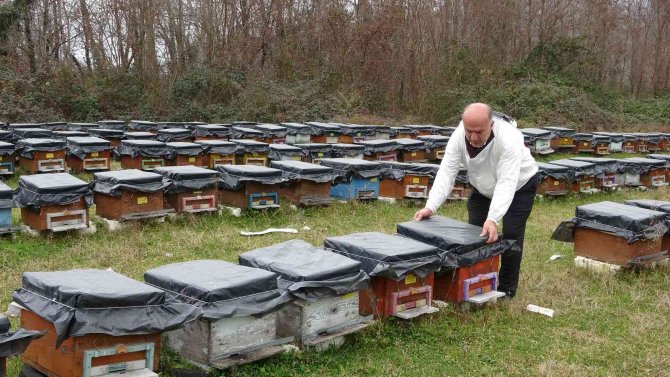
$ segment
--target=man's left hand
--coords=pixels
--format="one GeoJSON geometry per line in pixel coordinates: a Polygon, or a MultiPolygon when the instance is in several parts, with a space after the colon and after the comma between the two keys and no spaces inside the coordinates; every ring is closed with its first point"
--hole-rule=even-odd
{"type": "Polygon", "coordinates": [[[484,222],[482,233],[479,235],[482,237],[487,237],[487,239],[486,243],[492,243],[497,241],[498,237],[497,226],[495,222],[491,220],[486,220],[485,224],[484,222]]]}

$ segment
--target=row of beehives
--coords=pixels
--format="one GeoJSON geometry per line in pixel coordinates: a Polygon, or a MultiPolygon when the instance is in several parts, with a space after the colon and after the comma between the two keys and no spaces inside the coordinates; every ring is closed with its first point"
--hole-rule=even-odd
{"type": "Polygon", "coordinates": [[[120,160],[122,168],[133,168],[148,170],[158,166],[193,165],[212,168],[218,164],[246,164],[266,166],[270,160],[297,160],[312,162],[331,157],[344,157],[407,162],[434,161],[442,158],[448,137],[436,136],[419,136],[423,140],[404,139],[361,141],[356,144],[340,144],[310,143],[289,145],[285,144],[271,144],[249,139],[213,140],[198,140],[194,142],[166,142],[155,140],[123,140],[115,147],[111,141],[97,137],[87,136],[83,137],[68,137],[64,140],[45,138],[33,138],[21,139],[15,144],[0,141],[0,175],[14,175],[16,160],[27,173],[56,172],[64,171],[68,168],[75,172],[90,172],[110,170],[112,158],[120,160]]]}
{"type": "Polygon", "coordinates": [[[618,159],[591,157],[577,157],[551,161],[547,163],[538,163],[539,171],[543,179],[538,188],[538,195],[561,196],[571,193],[591,193],[601,190],[611,190],[624,187],[633,187],[654,188],[667,186],[670,181],[670,154],[653,154],[643,158],[636,157],[632,158],[618,159]]]}
{"type": "MultiPolygon", "coordinates": [[[[12,233],[11,209],[14,204],[20,207],[22,220],[25,225],[37,231],[62,231],[87,228],[89,224],[89,208],[94,202],[96,215],[108,220],[125,221],[164,217],[171,212],[196,213],[216,211],[219,205],[244,209],[278,208],[281,201],[297,206],[328,205],[333,198],[341,200],[373,200],[382,197],[398,199],[407,198],[426,198],[440,166],[435,164],[387,162],[348,158],[320,159],[319,164],[296,161],[273,161],[270,167],[251,165],[216,165],[215,170],[190,165],[157,167],[150,171],[130,169],[94,173],[94,179],[90,184],[66,173],[35,174],[20,176],[18,189],[13,190],[0,182],[0,232],[12,233]]],[[[459,199],[467,195],[467,171],[462,170],[458,176],[452,198],[459,199]]]]}
{"type": "Polygon", "coordinates": [[[533,154],[550,154],[558,151],[578,154],[583,153],[589,153],[599,156],[603,156],[618,152],[635,153],[653,153],[665,151],[670,151],[670,133],[618,133],[606,132],[578,133],[573,129],[561,127],[545,127],[541,129],[535,128],[520,129],[524,137],[525,144],[533,154]]]}
{"type": "Polygon", "coordinates": [[[344,342],[344,336],[362,329],[374,320],[392,316],[407,319],[439,311],[432,300],[443,300],[455,304],[467,302],[478,304],[494,301],[503,294],[496,291],[500,253],[518,248],[513,240],[501,240],[489,245],[479,235],[482,228],[435,215],[427,221],[397,224],[397,235],[369,232],[327,238],[321,248],[299,240],[293,240],[240,254],[239,265],[217,260],[199,260],[165,265],[145,272],[142,283],[109,270],[81,270],[23,273],[22,287],[13,293],[14,307],[20,308],[21,326],[27,330],[46,332],[43,337],[31,343],[22,356],[23,363],[49,376],[105,376],[132,371],[134,376],[157,376],[161,333],[167,332],[166,345],[197,366],[223,368],[253,361],[285,351],[287,344],[321,349],[344,342]]]}

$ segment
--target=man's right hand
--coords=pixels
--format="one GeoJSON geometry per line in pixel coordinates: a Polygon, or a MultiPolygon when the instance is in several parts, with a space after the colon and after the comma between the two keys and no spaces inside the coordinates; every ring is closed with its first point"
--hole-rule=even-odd
{"type": "Polygon", "coordinates": [[[412,218],[416,221],[419,221],[430,218],[433,214],[433,211],[427,208],[423,208],[415,213],[414,218],[412,218]]]}

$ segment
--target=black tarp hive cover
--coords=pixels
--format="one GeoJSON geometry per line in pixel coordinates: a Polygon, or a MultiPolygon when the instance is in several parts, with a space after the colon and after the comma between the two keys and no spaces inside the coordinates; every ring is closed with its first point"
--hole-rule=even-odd
{"type": "Polygon", "coordinates": [[[4,183],[0,181],[0,209],[12,208],[14,205],[13,196],[15,191],[4,183]]]}
{"type": "Polygon", "coordinates": [[[664,137],[663,138],[662,134],[656,133],[636,133],[635,135],[639,137],[640,139],[645,141],[648,143],[658,144],[662,141],[664,137]]]}
{"type": "Polygon", "coordinates": [[[141,131],[131,132],[133,131],[129,132],[125,132],[124,134],[124,138],[128,140],[157,140],[157,135],[153,133],[141,131]]]}
{"type": "Polygon", "coordinates": [[[668,231],[668,226],[665,213],[638,207],[608,201],[576,206],[575,217],[561,223],[552,235],[552,239],[567,242],[572,242],[574,238],[574,229],[579,228],[591,229],[625,238],[630,245],[639,240],[646,240],[660,238],[668,231]]]}
{"type": "Polygon", "coordinates": [[[201,145],[206,153],[210,153],[224,155],[234,155],[240,150],[240,146],[237,144],[229,141],[219,140],[198,140],[194,142],[201,145]]]}
{"type": "Polygon", "coordinates": [[[403,127],[409,128],[418,132],[419,131],[431,130],[432,131],[434,126],[432,125],[404,125],[403,127]]]}
{"type": "Polygon", "coordinates": [[[370,127],[374,127],[375,134],[376,133],[387,134],[391,135],[395,135],[395,133],[391,128],[390,126],[382,125],[375,125],[370,127]]]}
{"type": "Polygon", "coordinates": [[[381,277],[399,281],[409,274],[423,277],[442,268],[442,257],[437,247],[407,238],[376,232],[365,232],[327,238],[323,244],[326,248],[361,262],[363,270],[371,277],[381,277]]]}
{"type": "Polygon", "coordinates": [[[279,289],[277,282],[278,275],[270,271],[235,264],[219,260],[196,260],[165,265],[145,272],[144,279],[146,283],[166,291],[175,296],[177,300],[196,306],[202,311],[202,317],[211,320],[225,318],[264,314],[280,308],[284,304],[290,302],[291,298],[287,291],[279,289]]]}
{"type": "Polygon", "coordinates": [[[15,138],[14,134],[10,131],[4,130],[0,130],[0,141],[7,142],[14,142],[15,138]]]}
{"type": "Polygon", "coordinates": [[[84,123],[78,122],[73,123],[72,122],[68,123],[68,130],[75,131],[84,131],[91,128],[97,128],[99,124],[95,123],[84,123]]]}
{"type": "Polygon", "coordinates": [[[204,125],[200,125],[196,126],[195,131],[195,137],[203,137],[212,136],[226,138],[230,135],[230,127],[233,125],[227,124],[208,124],[204,125]]]}
{"type": "Polygon", "coordinates": [[[264,124],[258,124],[250,127],[256,130],[261,131],[265,137],[272,137],[270,136],[282,137],[286,136],[288,132],[287,128],[280,125],[262,123],[264,124]]]}
{"type": "Polygon", "coordinates": [[[259,142],[254,140],[244,139],[231,139],[230,141],[236,144],[240,147],[240,152],[251,153],[269,153],[269,144],[263,142],[259,142]]]}
{"type": "Polygon", "coordinates": [[[167,186],[167,193],[172,193],[190,192],[200,190],[213,189],[217,187],[218,183],[218,173],[217,171],[189,165],[184,166],[171,166],[154,168],[154,171],[164,177],[164,182],[167,186]]]}
{"type": "Polygon", "coordinates": [[[436,135],[425,135],[421,136],[417,136],[417,140],[425,141],[426,148],[430,149],[437,148],[445,148],[448,143],[450,136],[436,135]]]}
{"type": "Polygon", "coordinates": [[[223,189],[234,190],[238,190],[242,188],[244,183],[248,181],[271,185],[281,183],[285,181],[282,175],[282,171],[278,169],[252,165],[217,165],[216,169],[219,173],[219,187],[223,189]]]}
{"type": "Polygon", "coordinates": [[[40,128],[20,128],[18,129],[14,129],[14,134],[19,138],[25,139],[32,138],[49,138],[53,137],[53,131],[48,129],[40,128]]]}
{"type": "Polygon", "coordinates": [[[244,127],[237,126],[233,126],[231,129],[230,134],[233,139],[242,139],[258,137],[264,137],[264,133],[261,131],[255,129],[244,127]]]}
{"type": "Polygon", "coordinates": [[[280,123],[280,126],[286,127],[288,135],[305,134],[310,134],[311,130],[310,126],[306,124],[298,123],[294,123],[288,122],[290,123],[280,123]]]}
{"type": "Polygon", "coordinates": [[[567,138],[573,137],[576,133],[574,129],[563,127],[552,126],[548,126],[546,127],[542,127],[542,129],[550,131],[560,137],[569,137],[567,138]]]}
{"type": "Polygon", "coordinates": [[[125,191],[149,193],[153,193],[166,188],[171,184],[163,181],[162,175],[152,172],[148,172],[136,169],[127,169],[125,170],[113,171],[94,173],[94,180],[92,183],[92,188],[95,193],[105,194],[118,197],[125,191]]]}
{"type": "Polygon", "coordinates": [[[364,154],[384,153],[394,151],[399,148],[398,147],[394,140],[369,140],[357,142],[355,143],[364,146],[364,154]]]}
{"type": "Polygon", "coordinates": [[[67,140],[67,138],[74,137],[88,137],[89,135],[87,132],[83,131],[72,131],[66,130],[68,131],[54,131],[52,137],[52,138],[62,140],[67,140]]]}
{"type": "Polygon", "coordinates": [[[386,179],[402,180],[407,175],[423,175],[435,178],[440,165],[423,163],[406,163],[387,161],[380,162],[384,170],[382,177],[386,179]]]}
{"type": "Polygon", "coordinates": [[[592,141],[593,139],[593,135],[589,133],[575,133],[573,136],[574,139],[578,141],[592,141]]]}
{"type": "Polygon", "coordinates": [[[536,162],[539,172],[542,176],[542,180],[547,177],[551,177],[557,180],[569,180],[569,168],[565,166],[556,165],[545,163],[540,162],[536,162]]]}
{"type": "Polygon", "coordinates": [[[192,131],[188,129],[182,128],[166,128],[157,131],[157,138],[159,141],[168,142],[188,140],[192,137],[192,131]]]}
{"type": "Polygon", "coordinates": [[[666,201],[647,199],[638,199],[636,200],[629,200],[625,201],[625,204],[647,209],[666,213],[667,216],[670,216],[670,201],[666,201]]]}
{"type": "Polygon", "coordinates": [[[572,157],[571,160],[586,162],[595,164],[595,174],[597,177],[602,178],[604,174],[608,174],[617,173],[619,170],[619,163],[617,159],[608,158],[590,157],[572,157]]]}
{"type": "Polygon", "coordinates": [[[332,152],[331,155],[336,158],[349,157],[354,157],[359,156],[364,154],[365,147],[363,145],[342,143],[335,144],[330,144],[332,152]]]}
{"type": "Polygon", "coordinates": [[[311,132],[312,135],[317,136],[328,134],[340,135],[341,133],[340,127],[336,125],[327,123],[319,122],[306,122],[306,124],[310,126],[311,132]]]}
{"type": "Polygon", "coordinates": [[[139,156],[143,157],[160,158],[172,158],[172,153],[165,143],[155,140],[123,140],[120,146],[115,149],[115,153],[120,156],[127,155],[134,158],[139,156]]]}
{"type": "Polygon", "coordinates": [[[87,207],[90,207],[93,203],[93,195],[88,183],[77,178],[67,173],[50,173],[52,174],[28,175],[21,176],[19,180],[19,186],[15,193],[15,201],[18,207],[23,208],[38,208],[44,205],[64,205],[76,202],[84,197],[87,207]]]}
{"type": "Polygon", "coordinates": [[[569,168],[568,177],[568,181],[578,181],[582,177],[592,177],[596,175],[596,164],[591,162],[580,161],[569,159],[561,159],[547,162],[550,164],[562,166],[569,168]]]}
{"type": "Polygon", "coordinates": [[[396,144],[398,150],[409,151],[413,152],[414,151],[424,150],[428,148],[425,142],[421,140],[405,138],[401,138],[399,139],[392,139],[396,144]]]}
{"type": "Polygon", "coordinates": [[[177,155],[188,156],[196,156],[204,154],[205,152],[202,145],[197,143],[189,142],[169,142],[165,144],[167,148],[171,153],[172,158],[177,155]]]}
{"type": "Polygon", "coordinates": [[[89,135],[104,138],[108,138],[119,139],[123,137],[125,132],[121,129],[96,128],[94,129],[89,129],[88,131],[89,135]]]}
{"type": "Polygon", "coordinates": [[[336,124],[339,126],[340,130],[343,135],[360,136],[372,136],[375,132],[375,128],[373,127],[363,125],[351,124],[336,124]]]}
{"type": "Polygon", "coordinates": [[[100,128],[104,129],[123,130],[127,127],[127,122],[119,120],[103,120],[97,122],[100,127],[100,128]]]}
{"type": "Polygon", "coordinates": [[[43,124],[39,127],[54,131],[63,130],[67,130],[68,128],[68,123],[66,122],[49,122],[44,124],[43,124]]]}
{"type": "Polygon", "coordinates": [[[252,126],[258,124],[257,122],[251,121],[233,121],[230,123],[234,126],[240,126],[247,127],[252,126]]]}
{"type": "Polygon", "coordinates": [[[156,131],[164,127],[155,122],[150,121],[136,120],[131,120],[128,124],[128,128],[130,129],[144,131],[156,131]]]}
{"type": "Polygon", "coordinates": [[[339,180],[349,181],[353,177],[365,179],[376,177],[380,177],[384,171],[384,167],[378,162],[359,159],[337,158],[331,158],[327,159],[323,159],[319,161],[320,165],[331,167],[339,180]]]}
{"type": "Polygon", "coordinates": [[[443,266],[450,269],[474,264],[505,252],[520,252],[515,241],[502,239],[490,244],[486,244],[486,238],[480,236],[483,228],[453,219],[440,216],[433,216],[427,220],[406,222],[397,225],[397,231],[400,235],[431,245],[440,249],[443,266]]]}
{"type": "Polygon", "coordinates": [[[15,151],[15,145],[11,143],[0,141],[0,156],[4,156],[6,155],[13,154],[15,151]]]}
{"type": "Polygon", "coordinates": [[[662,160],[643,158],[626,158],[624,159],[617,159],[619,164],[619,168],[620,172],[637,175],[646,173],[653,169],[659,168],[663,168],[665,164],[662,160]]]}
{"type": "Polygon", "coordinates": [[[319,183],[328,182],[332,182],[336,177],[332,168],[326,166],[298,161],[273,161],[270,167],[281,170],[283,178],[287,180],[306,180],[319,183]]]}
{"type": "Polygon", "coordinates": [[[646,156],[648,157],[646,158],[662,160],[666,162],[665,166],[670,169],[670,155],[662,154],[651,154],[646,156]]]}
{"type": "Polygon", "coordinates": [[[96,137],[89,137],[69,137],[66,139],[67,145],[67,150],[69,154],[73,155],[82,160],[86,158],[86,154],[94,152],[99,152],[111,150],[111,143],[107,140],[96,137]]]}
{"type": "MultiPolygon", "coordinates": [[[[43,334],[41,331],[27,330],[20,328],[10,332],[9,329],[0,328],[0,358],[5,358],[21,354],[26,350],[31,341],[42,336],[43,334]]],[[[9,327],[9,322],[6,317],[0,315],[0,323],[3,322],[9,327]]]]}
{"type": "Polygon", "coordinates": [[[532,142],[539,139],[543,140],[547,140],[553,138],[553,132],[545,129],[531,128],[523,128],[519,130],[524,136],[527,142],[532,142]]]}
{"type": "Polygon", "coordinates": [[[65,140],[52,139],[46,138],[29,138],[17,140],[16,148],[22,158],[33,159],[33,152],[39,151],[40,152],[54,152],[63,150],[66,148],[66,144],[65,140]]]}
{"type": "Polygon", "coordinates": [[[279,274],[279,288],[287,289],[293,296],[310,301],[315,301],[323,298],[334,297],[361,290],[369,287],[369,278],[366,273],[361,270],[362,264],[355,260],[336,253],[318,248],[302,240],[292,240],[254,250],[241,254],[239,260],[241,265],[265,269],[279,274]]]}
{"type": "Polygon", "coordinates": [[[161,290],[109,270],[82,269],[76,270],[45,272],[24,272],[22,280],[22,287],[14,292],[12,298],[18,303],[55,326],[58,346],[67,338],[92,334],[104,334],[118,336],[157,333],[177,328],[200,317],[201,312],[197,307],[176,301],[161,290]]]}
{"type": "Polygon", "coordinates": [[[592,134],[597,135],[603,135],[607,137],[609,137],[610,141],[615,142],[621,142],[625,141],[624,134],[620,133],[602,132],[595,132],[592,134]]]}
{"type": "Polygon", "coordinates": [[[290,157],[302,157],[307,154],[299,147],[286,144],[269,144],[269,152],[268,157],[273,160],[281,160],[283,156],[290,157]]]}

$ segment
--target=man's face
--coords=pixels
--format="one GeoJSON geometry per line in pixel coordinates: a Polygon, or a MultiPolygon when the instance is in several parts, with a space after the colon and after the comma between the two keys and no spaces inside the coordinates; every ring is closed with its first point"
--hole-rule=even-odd
{"type": "Polygon", "coordinates": [[[486,142],[490,136],[492,131],[493,121],[488,119],[483,120],[473,120],[466,123],[464,119],[464,126],[466,139],[468,140],[471,145],[478,148],[484,146],[486,142]]]}

